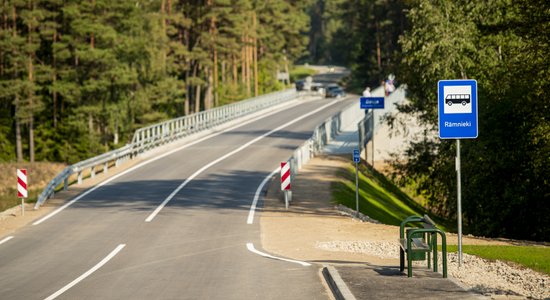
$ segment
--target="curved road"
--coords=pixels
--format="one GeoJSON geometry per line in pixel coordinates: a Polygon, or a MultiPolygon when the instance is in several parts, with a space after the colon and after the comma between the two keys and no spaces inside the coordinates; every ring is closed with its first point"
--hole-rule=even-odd
{"type": "Polygon", "coordinates": [[[283,261],[261,256],[251,250],[262,251],[257,216],[251,224],[246,224],[249,210],[258,186],[279,164],[290,156],[293,150],[311,136],[313,128],[355,100],[347,98],[342,100],[323,99],[304,101],[276,112],[267,112],[260,118],[192,144],[125,174],[86,195],[56,215],[36,225],[26,227],[16,232],[15,237],[0,244],[0,298],[7,299],[327,299],[328,295],[319,278],[319,266],[305,266],[296,262],[283,261]]]}

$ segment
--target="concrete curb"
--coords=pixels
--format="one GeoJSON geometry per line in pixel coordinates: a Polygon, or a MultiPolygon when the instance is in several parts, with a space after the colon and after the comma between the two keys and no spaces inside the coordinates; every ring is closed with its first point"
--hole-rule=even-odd
{"type": "Polygon", "coordinates": [[[323,276],[331,290],[336,300],[356,300],[356,299],[340,276],[338,272],[334,267],[329,265],[325,265],[322,270],[323,276]]]}

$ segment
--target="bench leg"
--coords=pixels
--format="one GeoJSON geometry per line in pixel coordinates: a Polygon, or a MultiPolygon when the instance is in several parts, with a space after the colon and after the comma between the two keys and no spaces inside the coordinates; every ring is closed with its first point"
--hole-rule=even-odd
{"type": "Polygon", "coordinates": [[[407,240],[407,273],[408,277],[412,277],[412,261],[411,240],[409,237],[407,240]]]}
{"type": "Polygon", "coordinates": [[[437,254],[437,235],[434,235],[433,238],[433,242],[432,246],[433,252],[433,266],[434,272],[438,272],[437,254]]]}
{"type": "Polygon", "coordinates": [[[401,247],[400,249],[400,272],[403,272],[404,270],[404,251],[401,247]]]}
{"type": "MultiPolygon", "coordinates": [[[[427,268],[430,269],[431,267],[431,253],[432,252],[428,251],[426,257],[427,255],[427,268]]],[[[432,247],[431,240],[432,242],[431,236],[433,235],[429,234],[426,234],[427,240],[427,244],[431,246],[429,247],[432,247]]]]}

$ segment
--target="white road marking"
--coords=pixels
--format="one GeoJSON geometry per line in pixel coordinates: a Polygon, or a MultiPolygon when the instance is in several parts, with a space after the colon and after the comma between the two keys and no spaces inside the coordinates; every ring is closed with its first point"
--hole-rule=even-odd
{"type": "Polygon", "coordinates": [[[38,225],[54,216],[66,208],[95,190],[103,186],[116,179],[148,164],[163,158],[174,153],[194,145],[203,141],[222,134],[229,131],[240,127],[276,113],[287,107],[283,107],[283,108],[270,112],[244,122],[232,127],[223,130],[206,136],[200,139],[170,151],[151,159],[141,163],[106,180],[93,187],[64,205],[60,207],[51,213],[40,219],[34,222],[32,225],[38,225]]]}
{"type": "Polygon", "coordinates": [[[264,179],[258,187],[255,194],[253,201],[250,208],[247,220],[247,224],[253,224],[255,211],[256,209],[257,203],[259,199],[260,194],[263,189],[265,185],[274,175],[280,171],[280,167],[274,170],[274,171],[264,178],[264,179]]]}
{"type": "Polygon", "coordinates": [[[120,244],[106,257],[92,268],[86,272],[76,279],[45,299],[46,300],[52,300],[56,298],[83,280],[96,271],[104,265],[110,260],[119,252],[125,247],[125,244],[120,244]]]}
{"type": "Polygon", "coordinates": [[[2,244],[12,239],[13,238],[15,237],[13,236],[9,236],[7,237],[2,240],[0,240],[0,244],[2,244]]]}
{"type": "Polygon", "coordinates": [[[284,124],[250,141],[238,148],[215,160],[204,166],[191,175],[166,198],[146,219],[145,222],[151,222],[155,217],[167,204],[178,192],[196,177],[209,168],[214,165],[245,149],[254,143],[276,132],[308,117],[324,109],[337,103],[337,101],[333,101],[317,109],[299,117],[290,122],[284,124]]]}
{"type": "Polygon", "coordinates": [[[295,260],[288,259],[276,257],[259,251],[255,249],[253,243],[247,243],[247,249],[252,252],[261,256],[274,259],[288,262],[295,263],[299,264],[303,266],[311,266],[311,264],[306,262],[295,260]]]}

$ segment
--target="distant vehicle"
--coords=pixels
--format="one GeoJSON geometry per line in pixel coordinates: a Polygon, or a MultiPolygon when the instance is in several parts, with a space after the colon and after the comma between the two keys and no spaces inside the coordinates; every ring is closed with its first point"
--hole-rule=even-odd
{"type": "Polygon", "coordinates": [[[454,104],[461,104],[464,106],[469,103],[471,102],[470,95],[471,94],[448,94],[445,99],[446,103],[450,106],[452,106],[454,104]]]}
{"type": "Polygon", "coordinates": [[[326,97],[329,98],[336,98],[345,97],[346,95],[345,91],[338,85],[330,85],[326,87],[326,97]]]}
{"type": "Polygon", "coordinates": [[[303,80],[298,80],[296,81],[295,82],[295,86],[297,91],[302,91],[304,89],[304,85],[305,81],[303,80]]]}

